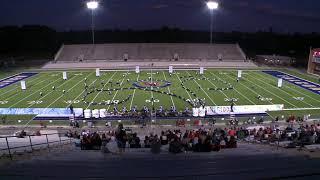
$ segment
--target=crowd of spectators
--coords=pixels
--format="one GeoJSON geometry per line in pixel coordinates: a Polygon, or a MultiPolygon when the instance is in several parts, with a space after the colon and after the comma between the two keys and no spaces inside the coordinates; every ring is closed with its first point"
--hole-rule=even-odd
{"type": "MultiPolygon", "coordinates": [[[[145,136],[143,142],[137,134],[138,133],[126,132],[121,123],[118,128],[114,131],[110,131],[106,133],[103,133],[84,131],[81,133],[80,144],[81,149],[86,150],[94,150],[101,149],[101,147],[105,148],[108,143],[112,142],[112,138],[116,142],[119,153],[123,153],[126,147],[131,148],[150,148],[151,152],[155,153],[159,153],[161,150],[161,146],[168,146],[168,151],[172,153],[178,153],[187,151],[202,152],[218,151],[222,148],[237,148],[237,143],[236,139],[237,137],[237,133],[236,129],[221,129],[207,130],[203,129],[195,130],[187,130],[184,132],[178,129],[176,130],[172,130],[162,131],[160,135],[150,133],[150,135],[145,136]]],[[[78,138],[80,136],[69,133],[68,137],[69,136],[78,138]]]]}
{"type": "MultiPolygon", "coordinates": [[[[314,144],[320,144],[320,124],[304,125],[300,125],[299,127],[291,125],[279,127],[275,125],[269,126],[258,126],[260,125],[245,128],[243,127],[225,128],[207,129],[190,129],[182,132],[180,129],[162,131],[159,135],[151,133],[143,138],[141,140],[137,133],[127,132],[121,123],[116,130],[103,133],[84,131],[81,134],[81,141],[80,139],[81,149],[85,150],[105,148],[108,143],[113,142],[115,143],[120,153],[124,152],[126,148],[149,148],[154,153],[159,153],[163,146],[167,146],[170,153],[179,153],[188,151],[199,152],[219,151],[225,148],[237,148],[237,141],[242,140],[251,140],[263,142],[273,142],[290,141],[293,147],[314,144]]],[[[80,135],[76,134],[70,134],[71,137],[80,138],[80,135]]]]}
{"type": "Polygon", "coordinates": [[[309,124],[304,125],[302,124],[298,126],[289,125],[284,128],[276,127],[266,127],[254,128],[249,131],[249,135],[250,135],[248,138],[264,142],[287,141],[293,142],[290,145],[290,147],[302,146],[307,145],[316,144],[320,144],[320,124],[315,124],[307,125],[309,124]]]}
{"type": "Polygon", "coordinates": [[[172,131],[167,131],[169,142],[169,152],[175,153],[179,153],[185,151],[203,152],[218,151],[222,148],[237,148],[236,133],[235,129],[232,128],[228,130],[226,129],[216,129],[212,130],[212,129],[207,130],[203,129],[195,130],[187,130],[183,133],[180,132],[180,130],[172,131]]]}
{"type": "Polygon", "coordinates": [[[102,143],[102,139],[99,134],[95,132],[93,133],[87,132],[83,132],[82,134],[81,145],[81,149],[86,150],[97,149],[101,149],[102,143]]]}

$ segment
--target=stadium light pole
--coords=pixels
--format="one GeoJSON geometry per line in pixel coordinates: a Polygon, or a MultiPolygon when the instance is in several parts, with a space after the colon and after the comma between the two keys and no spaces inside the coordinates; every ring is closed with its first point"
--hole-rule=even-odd
{"type": "Polygon", "coordinates": [[[92,38],[92,43],[94,46],[95,42],[95,34],[94,27],[95,29],[94,20],[94,12],[99,6],[99,2],[96,0],[89,0],[91,1],[87,1],[86,6],[87,4],[87,8],[91,10],[91,15],[92,17],[91,22],[92,38]]]}
{"type": "Polygon", "coordinates": [[[219,3],[215,1],[211,1],[211,0],[207,2],[207,6],[210,11],[211,15],[210,28],[210,44],[214,43],[213,42],[213,11],[217,9],[218,9],[219,5],[219,3]]]}

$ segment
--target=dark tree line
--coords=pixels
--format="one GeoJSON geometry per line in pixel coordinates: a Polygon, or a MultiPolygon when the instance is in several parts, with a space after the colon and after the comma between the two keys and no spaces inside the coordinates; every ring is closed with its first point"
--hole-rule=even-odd
{"type": "MultiPolygon", "coordinates": [[[[14,26],[0,27],[0,58],[7,58],[11,57],[28,59],[43,58],[52,58],[62,44],[68,44],[91,43],[91,31],[77,31],[59,32],[51,28],[45,26],[31,25],[18,27],[14,26]]],[[[249,57],[253,57],[257,54],[267,54],[288,55],[296,58],[299,65],[306,65],[307,60],[310,47],[320,47],[320,33],[301,34],[299,33],[283,34],[275,33],[271,31],[262,31],[251,33],[232,31],[234,32],[218,32],[214,33],[214,41],[217,43],[239,43],[249,57]]],[[[164,27],[160,29],[139,31],[131,30],[100,30],[96,31],[96,43],[182,43],[209,43],[209,33],[205,31],[195,31],[183,30],[175,28],[164,27]]]]}

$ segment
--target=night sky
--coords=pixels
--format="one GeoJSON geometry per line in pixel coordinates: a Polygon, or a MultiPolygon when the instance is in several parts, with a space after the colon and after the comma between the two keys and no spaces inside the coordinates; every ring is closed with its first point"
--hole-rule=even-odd
{"type": "MultiPolygon", "coordinates": [[[[220,31],[230,31],[234,30],[245,31],[249,31],[266,30],[272,26],[274,31],[281,32],[320,32],[320,0],[220,0],[220,9],[215,12],[215,28],[220,31]]],[[[155,29],[163,26],[176,27],[183,29],[194,30],[209,30],[210,15],[204,0],[102,0],[100,8],[96,12],[95,18],[97,29],[112,29],[116,28],[123,29],[155,29]]],[[[1,0],[0,13],[0,26],[9,25],[17,25],[34,24],[47,25],[58,30],[81,30],[89,28],[91,21],[91,16],[90,12],[86,7],[84,0],[1,0]]]]}

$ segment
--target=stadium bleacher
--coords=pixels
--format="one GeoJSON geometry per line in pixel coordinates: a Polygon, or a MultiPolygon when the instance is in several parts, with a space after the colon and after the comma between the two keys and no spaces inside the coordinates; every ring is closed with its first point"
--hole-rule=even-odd
{"type": "Polygon", "coordinates": [[[111,68],[116,66],[119,67],[122,65],[118,63],[125,62],[122,66],[133,66],[137,65],[143,67],[151,66],[152,65],[158,67],[165,67],[174,62],[174,65],[184,67],[198,66],[213,67],[256,67],[254,63],[246,61],[246,56],[238,44],[179,44],[157,43],[134,43],[130,44],[94,44],[63,45],[58,52],[53,62],[46,64],[43,68],[60,68],[64,67],[75,68],[93,68],[98,67],[111,68]]]}
{"type": "Polygon", "coordinates": [[[56,59],[58,61],[78,61],[79,57],[83,56],[83,59],[87,61],[104,60],[124,60],[124,55],[128,53],[129,60],[144,60],[161,59],[170,60],[174,59],[175,54],[179,55],[180,59],[187,60],[194,59],[213,60],[217,60],[220,53],[223,60],[228,61],[244,61],[245,57],[239,48],[237,44],[216,44],[212,45],[204,44],[102,44],[92,45],[84,44],[82,45],[64,45],[60,54],[56,59]]]}

